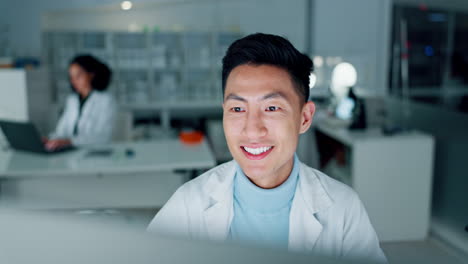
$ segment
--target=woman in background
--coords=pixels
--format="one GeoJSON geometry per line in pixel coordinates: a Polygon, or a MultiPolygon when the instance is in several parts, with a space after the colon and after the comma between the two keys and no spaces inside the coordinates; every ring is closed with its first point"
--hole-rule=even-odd
{"type": "Polygon", "coordinates": [[[52,150],[72,146],[77,146],[107,143],[111,141],[117,108],[115,101],[111,94],[106,91],[111,79],[112,72],[106,65],[90,55],[79,55],[70,62],[68,71],[71,85],[73,92],[67,99],[64,111],[58,122],[56,129],[51,135],[49,139],[45,139],[46,148],[52,150]]]}

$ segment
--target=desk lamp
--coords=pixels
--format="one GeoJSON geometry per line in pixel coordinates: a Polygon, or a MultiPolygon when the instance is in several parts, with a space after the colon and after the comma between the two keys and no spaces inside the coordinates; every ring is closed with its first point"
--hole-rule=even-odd
{"type": "Polygon", "coordinates": [[[357,78],[357,74],[356,70],[352,64],[345,62],[343,62],[336,65],[332,72],[331,80],[330,89],[334,97],[334,101],[335,109],[334,109],[336,117],[345,120],[351,119],[352,115],[353,108],[355,107],[355,101],[348,97],[351,86],[352,87],[356,84],[357,78]]]}
{"type": "Polygon", "coordinates": [[[336,65],[332,72],[331,85],[330,87],[333,94],[336,98],[341,99],[347,96],[350,87],[352,87],[356,84],[357,78],[357,73],[355,68],[351,63],[343,62],[336,65]]]}

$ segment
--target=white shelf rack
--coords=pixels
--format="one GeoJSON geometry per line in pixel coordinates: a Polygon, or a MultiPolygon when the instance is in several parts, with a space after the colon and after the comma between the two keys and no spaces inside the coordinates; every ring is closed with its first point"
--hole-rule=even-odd
{"type": "Polygon", "coordinates": [[[125,32],[79,31],[45,31],[43,35],[45,54],[44,60],[51,70],[50,78],[53,88],[55,101],[60,105],[70,91],[67,68],[71,59],[78,54],[88,53],[97,57],[109,65],[113,72],[113,78],[110,89],[122,105],[141,105],[145,107],[150,104],[171,101],[200,102],[194,105],[202,105],[209,101],[218,102],[222,99],[221,84],[221,60],[226,50],[231,43],[242,36],[239,32],[125,32]]]}

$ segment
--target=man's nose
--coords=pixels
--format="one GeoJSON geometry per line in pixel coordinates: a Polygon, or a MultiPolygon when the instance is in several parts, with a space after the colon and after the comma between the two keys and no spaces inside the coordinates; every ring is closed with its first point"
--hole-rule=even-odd
{"type": "Polygon", "coordinates": [[[251,111],[247,112],[244,130],[245,135],[250,139],[254,140],[262,137],[266,135],[267,131],[267,129],[264,123],[264,121],[260,112],[258,111],[251,111]]]}

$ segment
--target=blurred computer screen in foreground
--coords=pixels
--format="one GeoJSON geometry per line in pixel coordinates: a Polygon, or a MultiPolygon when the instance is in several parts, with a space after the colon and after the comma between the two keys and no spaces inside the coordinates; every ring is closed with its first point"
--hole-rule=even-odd
{"type": "Polygon", "coordinates": [[[188,263],[192,264],[199,263],[208,264],[213,263],[267,263],[271,264],[280,263],[352,263],[338,260],[304,254],[264,248],[256,248],[226,243],[216,243],[204,241],[191,241],[158,236],[147,232],[117,223],[98,221],[38,212],[0,209],[0,263],[33,263],[37,264],[48,263],[102,263],[188,263]]]}

